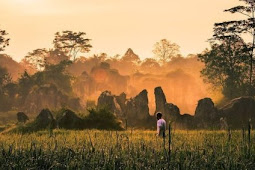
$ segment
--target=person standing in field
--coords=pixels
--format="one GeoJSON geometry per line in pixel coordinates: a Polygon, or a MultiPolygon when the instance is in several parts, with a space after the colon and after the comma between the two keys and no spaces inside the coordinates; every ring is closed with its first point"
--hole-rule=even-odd
{"type": "Polygon", "coordinates": [[[157,136],[165,138],[166,125],[166,121],[162,118],[162,113],[159,112],[156,114],[157,118],[157,136]]]}

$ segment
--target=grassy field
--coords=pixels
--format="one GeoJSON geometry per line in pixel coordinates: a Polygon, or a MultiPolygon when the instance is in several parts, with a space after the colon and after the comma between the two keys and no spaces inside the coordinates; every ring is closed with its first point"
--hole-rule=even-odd
{"type": "Polygon", "coordinates": [[[14,134],[2,133],[0,136],[0,169],[255,169],[255,134],[251,133],[251,141],[250,145],[247,133],[243,134],[242,131],[233,131],[230,136],[227,131],[172,131],[171,138],[171,151],[169,152],[168,134],[164,148],[164,143],[162,139],[155,136],[155,131],[142,131],[138,130],[118,131],[102,131],[94,130],[76,131],[54,130],[52,137],[48,131],[44,131],[28,134],[14,134]]]}

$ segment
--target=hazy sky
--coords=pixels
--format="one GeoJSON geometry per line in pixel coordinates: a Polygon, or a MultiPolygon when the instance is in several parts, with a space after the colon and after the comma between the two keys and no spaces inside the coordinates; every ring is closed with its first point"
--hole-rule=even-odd
{"type": "Polygon", "coordinates": [[[11,39],[10,45],[5,52],[10,55],[16,60],[23,58],[28,52],[38,48],[51,48],[55,32],[65,30],[82,31],[87,33],[87,37],[92,39],[93,48],[90,54],[83,55],[88,56],[95,53],[105,52],[110,55],[120,54],[124,54],[127,48],[131,48],[142,58],[153,56],[152,50],[155,43],[161,39],[165,38],[180,45],[182,54],[186,55],[190,53],[198,53],[204,50],[208,46],[207,39],[211,37],[214,23],[226,20],[235,19],[235,15],[224,13],[223,10],[239,4],[239,0],[0,0],[0,28],[7,30],[11,39]]]}

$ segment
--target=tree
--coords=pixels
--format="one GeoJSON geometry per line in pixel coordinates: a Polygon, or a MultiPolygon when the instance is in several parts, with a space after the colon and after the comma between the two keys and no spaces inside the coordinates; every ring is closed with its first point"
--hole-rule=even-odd
{"type": "MultiPolygon", "coordinates": [[[[250,67],[249,72],[249,78],[250,90],[251,88],[252,90],[253,82],[253,73],[254,57],[255,37],[255,1],[253,0],[238,0],[245,3],[243,4],[245,5],[241,5],[225,10],[225,12],[236,13],[242,14],[247,19],[228,21],[220,23],[216,23],[214,29],[214,38],[217,39],[221,39],[225,37],[233,36],[241,36],[246,35],[250,36],[252,40],[250,43],[249,54],[250,52],[250,59],[249,63],[250,67]]],[[[249,91],[252,92],[251,90],[249,91]]]]}
{"type": "Polygon", "coordinates": [[[164,65],[167,62],[171,60],[171,58],[175,57],[179,52],[179,48],[180,48],[177,44],[173,43],[172,43],[169,41],[165,39],[163,39],[161,40],[154,45],[154,49],[153,52],[158,60],[164,65]]]}
{"type": "MultiPolygon", "coordinates": [[[[7,93],[6,92],[6,88],[11,81],[11,79],[10,75],[7,71],[7,69],[0,67],[0,111],[6,111],[10,110],[11,107],[13,102],[10,99],[7,93]]],[[[7,89],[9,89],[8,87],[7,89]]]]}
{"type": "Polygon", "coordinates": [[[75,60],[78,53],[85,53],[89,52],[92,47],[90,44],[90,39],[88,39],[84,37],[86,34],[85,32],[79,32],[65,31],[61,32],[63,33],[58,32],[55,34],[55,38],[53,42],[56,49],[59,49],[63,51],[69,55],[71,58],[72,56],[74,61],[75,60]]]}
{"type": "Polygon", "coordinates": [[[44,48],[42,49],[37,49],[32,52],[29,52],[27,56],[25,56],[25,60],[29,62],[33,67],[40,71],[44,70],[44,69],[46,65],[46,56],[47,56],[49,52],[44,48]]]}
{"type": "Polygon", "coordinates": [[[230,99],[236,97],[243,95],[247,95],[247,89],[248,77],[247,72],[249,68],[249,53],[247,50],[247,45],[240,37],[236,36],[231,36],[227,38],[226,37],[220,41],[211,41],[211,50],[205,50],[202,54],[198,55],[199,60],[205,63],[205,68],[201,72],[203,77],[205,81],[212,84],[216,88],[220,88],[225,96],[230,99]]]}
{"type": "Polygon", "coordinates": [[[35,84],[33,80],[32,76],[31,76],[25,71],[21,76],[18,81],[18,91],[21,102],[22,104],[29,93],[31,89],[34,85],[35,84]]]}
{"type": "Polygon", "coordinates": [[[2,91],[4,86],[11,82],[11,77],[7,70],[4,68],[3,69],[0,65],[0,91],[2,91]]]}
{"type": "Polygon", "coordinates": [[[25,56],[25,61],[23,61],[23,63],[28,62],[30,65],[31,63],[32,68],[34,68],[37,70],[41,71],[45,69],[46,65],[55,65],[60,63],[61,61],[68,60],[68,58],[65,53],[61,51],[58,49],[52,49],[48,50],[44,48],[42,49],[37,49],[32,51],[34,52],[29,52],[27,56],[25,56]]]}
{"type": "Polygon", "coordinates": [[[159,70],[160,69],[160,65],[159,64],[155,59],[151,58],[146,58],[142,63],[140,66],[141,70],[145,72],[154,72],[159,70]]]}
{"type": "Polygon", "coordinates": [[[55,85],[58,89],[67,94],[70,94],[72,91],[71,83],[72,77],[66,70],[66,67],[73,63],[71,62],[73,61],[66,60],[62,61],[59,64],[55,65],[46,65],[45,70],[41,72],[38,72],[32,76],[31,77],[34,83],[34,85],[41,86],[51,84],[55,85]]]}
{"type": "Polygon", "coordinates": [[[9,38],[5,38],[6,34],[7,36],[8,34],[5,30],[1,30],[0,28],[0,51],[4,51],[4,50],[6,46],[9,46],[9,41],[10,39],[9,38]]]}

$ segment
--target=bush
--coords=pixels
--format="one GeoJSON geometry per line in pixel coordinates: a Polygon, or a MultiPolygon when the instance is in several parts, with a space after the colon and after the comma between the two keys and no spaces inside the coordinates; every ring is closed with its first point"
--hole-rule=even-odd
{"type": "Polygon", "coordinates": [[[92,129],[97,129],[114,130],[123,130],[122,125],[121,127],[121,122],[117,119],[115,115],[112,113],[106,108],[99,108],[97,109],[93,108],[88,110],[89,112],[89,114],[85,119],[86,124],[85,122],[87,128],[92,129]]]}

